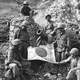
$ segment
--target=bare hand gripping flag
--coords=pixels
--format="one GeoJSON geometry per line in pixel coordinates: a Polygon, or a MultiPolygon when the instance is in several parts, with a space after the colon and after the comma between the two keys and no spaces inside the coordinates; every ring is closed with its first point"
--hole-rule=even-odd
{"type": "Polygon", "coordinates": [[[46,61],[51,63],[55,63],[56,62],[55,57],[54,47],[50,44],[46,45],[42,45],[38,47],[29,47],[28,50],[28,60],[39,60],[46,61]]]}

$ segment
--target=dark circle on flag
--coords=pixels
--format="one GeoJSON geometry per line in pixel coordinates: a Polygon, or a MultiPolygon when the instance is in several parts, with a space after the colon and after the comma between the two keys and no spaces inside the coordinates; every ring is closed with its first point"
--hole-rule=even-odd
{"type": "Polygon", "coordinates": [[[36,48],[36,52],[38,56],[42,57],[46,57],[47,55],[47,51],[45,49],[41,48],[36,48]]]}

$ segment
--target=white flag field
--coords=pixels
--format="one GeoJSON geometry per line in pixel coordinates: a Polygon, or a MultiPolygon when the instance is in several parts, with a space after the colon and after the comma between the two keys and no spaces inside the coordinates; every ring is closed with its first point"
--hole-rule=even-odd
{"type": "Polygon", "coordinates": [[[42,45],[38,47],[28,47],[28,60],[40,60],[52,63],[56,63],[55,54],[54,47],[50,44],[46,44],[48,45],[42,45]]]}

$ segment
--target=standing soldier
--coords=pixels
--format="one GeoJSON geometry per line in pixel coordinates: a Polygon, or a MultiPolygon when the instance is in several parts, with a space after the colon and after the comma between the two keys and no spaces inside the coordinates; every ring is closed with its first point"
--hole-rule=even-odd
{"type": "Polygon", "coordinates": [[[9,79],[10,79],[14,78],[15,80],[16,75],[18,79],[20,76],[19,72],[21,67],[20,59],[19,56],[20,58],[19,54],[20,54],[18,50],[18,46],[20,45],[21,41],[19,39],[15,39],[14,42],[13,40],[9,47],[8,54],[8,58],[5,60],[6,68],[7,66],[6,70],[5,77],[9,79]]]}
{"type": "Polygon", "coordinates": [[[54,29],[53,21],[51,19],[51,15],[48,15],[44,18],[47,20],[48,24],[45,29],[46,31],[47,36],[48,34],[48,43],[49,43],[53,42],[53,38],[51,33],[54,29]]]}
{"type": "Polygon", "coordinates": [[[24,44],[20,39],[16,39],[12,41],[12,43],[11,43],[12,45],[10,47],[8,52],[8,59],[7,59],[7,62],[5,63],[8,68],[7,72],[5,73],[5,77],[9,78],[10,77],[12,79],[13,78],[13,79],[16,79],[16,78],[20,80],[22,80],[23,79],[24,80],[26,78],[23,76],[23,72],[22,72],[23,70],[22,69],[24,65],[27,65],[27,48],[26,48],[26,44],[24,44]],[[11,73],[10,73],[11,72],[11,73]],[[11,77],[10,76],[11,76],[11,77]]]}
{"type": "Polygon", "coordinates": [[[23,2],[23,8],[22,6],[21,12],[23,16],[30,16],[31,8],[29,7],[29,3],[26,1],[23,2]]]}
{"type": "Polygon", "coordinates": [[[66,52],[67,52],[69,48],[69,42],[70,44],[69,39],[69,38],[66,34],[64,28],[65,27],[60,26],[62,27],[57,28],[56,33],[56,40],[55,45],[56,45],[55,47],[56,51],[56,55],[57,59],[58,62],[66,58],[66,52]]]}
{"type": "Polygon", "coordinates": [[[51,17],[51,15],[48,15],[44,18],[47,20],[48,24],[46,27],[46,33],[48,33],[48,34],[54,30],[53,20],[52,22],[51,17]]]}

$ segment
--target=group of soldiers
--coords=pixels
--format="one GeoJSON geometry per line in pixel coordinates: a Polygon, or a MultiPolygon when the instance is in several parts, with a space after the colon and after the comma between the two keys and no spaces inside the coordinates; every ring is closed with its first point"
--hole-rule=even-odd
{"type": "MultiPolygon", "coordinates": [[[[36,41],[37,42],[37,46],[42,45],[49,44],[53,44],[54,46],[55,51],[56,55],[55,53],[57,64],[59,64],[66,63],[70,61],[71,67],[71,68],[66,78],[68,80],[74,80],[72,79],[77,80],[75,79],[80,80],[80,60],[79,49],[77,48],[71,48],[70,46],[71,42],[70,44],[70,38],[67,34],[66,36],[65,24],[62,24],[58,27],[54,26],[54,22],[51,19],[51,15],[49,14],[44,18],[47,20],[48,24],[42,31],[39,35],[38,33],[38,37],[36,41]],[[76,79],[74,78],[76,75],[76,79]]],[[[15,36],[15,38],[10,44],[8,52],[8,57],[6,61],[5,60],[6,70],[5,77],[6,77],[11,80],[22,80],[22,79],[26,80],[26,78],[24,76],[25,74],[23,70],[25,64],[26,66],[29,65],[28,66],[32,64],[28,64],[27,56],[27,49],[30,45],[28,41],[29,41],[29,38],[26,27],[23,25],[21,26],[23,26],[21,30],[21,31],[18,32],[15,36]]],[[[29,3],[26,2],[25,1],[21,10],[22,15],[26,17],[30,17],[30,18],[32,17],[34,13],[33,13],[34,11],[29,7],[29,3]]]]}

